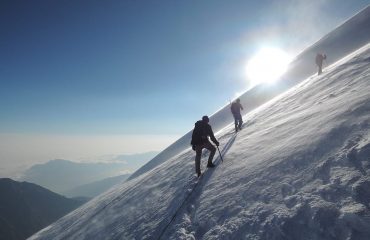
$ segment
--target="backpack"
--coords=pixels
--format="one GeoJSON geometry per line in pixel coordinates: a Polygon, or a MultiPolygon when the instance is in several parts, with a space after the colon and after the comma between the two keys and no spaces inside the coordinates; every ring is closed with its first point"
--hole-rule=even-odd
{"type": "Polygon", "coordinates": [[[193,130],[192,136],[191,145],[195,145],[204,143],[204,140],[207,139],[207,135],[205,127],[203,122],[201,121],[197,121],[193,130]]]}
{"type": "Polygon", "coordinates": [[[238,113],[239,107],[237,103],[235,102],[232,103],[230,108],[232,113],[234,114],[238,113]]]}

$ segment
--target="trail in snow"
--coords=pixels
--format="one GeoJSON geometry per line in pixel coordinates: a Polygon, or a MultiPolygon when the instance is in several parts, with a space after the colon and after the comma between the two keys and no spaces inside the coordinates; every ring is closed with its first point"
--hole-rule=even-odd
{"type": "MultiPolygon", "coordinates": [[[[183,201],[181,205],[176,211],[171,219],[165,227],[160,234],[157,239],[167,239],[166,232],[171,225],[176,221],[179,215],[186,218],[190,227],[193,217],[192,212],[194,212],[194,206],[197,201],[204,186],[206,186],[208,182],[212,180],[212,176],[214,172],[219,171],[219,169],[227,165],[227,153],[233,145],[238,135],[234,129],[234,123],[231,124],[218,132],[223,133],[219,138],[220,146],[223,145],[221,152],[221,157],[220,155],[213,161],[216,165],[216,167],[212,169],[207,169],[202,175],[195,183],[194,186],[186,197],[183,201]],[[221,161],[223,157],[224,161],[221,161]]],[[[204,151],[202,155],[202,162],[206,158],[208,158],[207,151],[204,151]]],[[[249,126],[252,124],[249,122],[245,122],[242,126],[243,130],[247,125],[249,126]]],[[[191,232],[190,228],[183,232],[187,237],[192,235],[186,235],[186,231],[191,232]]],[[[243,131],[242,129],[239,133],[243,131]]]]}
{"type": "MultiPolygon", "coordinates": [[[[159,239],[161,239],[163,235],[172,222],[174,221],[177,216],[178,213],[182,210],[186,203],[187,204],[191,204],[191,200],[190,200],[194,192],[196,192],[197,187],[205,183],[210,180],[213,171],[217,170],[215,169],[210,169],[202,173],[201,178],[199,178],[192,184],[193,186],[186,197],[182,202],[178,209],[175,212],[173,216],[170,220],[169,222],[161,232],[158,238],[159,239]]],[[[221,151],[221,156],[219,156],[213,161],[215,164],[217,169],[221,163],[223,163],[222,159],[224,159],[227,152],[230,148],[234,142],[237,135],[237,133],[230,133],[225,135],[221,138],[225,138],[231,135],[232,135],[225,145],[224,146],[221,151]]]]}

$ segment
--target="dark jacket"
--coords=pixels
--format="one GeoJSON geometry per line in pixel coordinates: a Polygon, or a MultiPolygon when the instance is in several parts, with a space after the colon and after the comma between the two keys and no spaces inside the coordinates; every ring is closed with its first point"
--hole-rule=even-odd
{"type": "Polygon", "coordinates": [[[322,66],[323,62],[323,60],[327,59],[326,58],[326,55],[324,54],[317,54],[316,57],[315,61],[318,66],[322,66]]]}
{"type": "Polygon", "coordinates": [[[240,112],[240,110],[243,110],[243,108],[241,104],[237,102],[233,102],[231,105],[231,111],[233,115],[238,115],[242,114],[240,112]]]}
{"type": "Polygon", "coordinates": [[[214,143],[217,144],[218,142],[214,136],[214,134],[210,125],[207,123],[203,121],[200,120],[196,122],[195,125],[192,135],[191,145],[197,145],[205,143],[208,141],[208,135],[214,143]]]}

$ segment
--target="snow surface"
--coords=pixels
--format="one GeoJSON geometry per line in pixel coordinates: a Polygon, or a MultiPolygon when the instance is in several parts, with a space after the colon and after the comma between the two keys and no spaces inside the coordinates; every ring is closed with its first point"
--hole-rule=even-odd
{"type": "Polygon", "coordinates": [[[177,155],[155,164],[131,180],[120,185],[99,196],[33,236],[29,239],[256,239],[322,239],[355,240],[370,239],[370,64],[370,43],[325,69],[322,75],[309,77],[304,81],[260,107],[242,116],[245,123],[241,132],[234,134],[232,124],[220,130],[216,135],[220,142],[220,149],[224,159],[222,163],[218,156],[214,161],[218,164],[217,168],[206,170],[206,151],[202,160],[203,175],[198,182],[194,172],[194,153],[189,147],[177,155]]]}

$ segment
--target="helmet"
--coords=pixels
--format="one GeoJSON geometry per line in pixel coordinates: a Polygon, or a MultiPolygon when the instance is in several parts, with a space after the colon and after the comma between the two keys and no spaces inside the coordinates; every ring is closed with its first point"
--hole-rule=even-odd
{"type": "Polygon", "coordinates": [[[205,116],[202,117],[202,121],[207,122],[208,124],[209,120],[209,117],[205,115],[205,116]]]}

